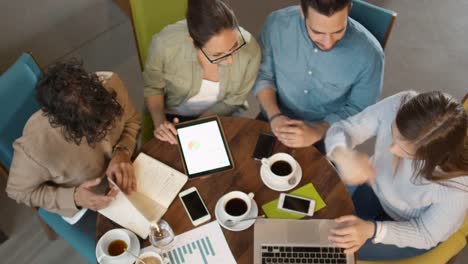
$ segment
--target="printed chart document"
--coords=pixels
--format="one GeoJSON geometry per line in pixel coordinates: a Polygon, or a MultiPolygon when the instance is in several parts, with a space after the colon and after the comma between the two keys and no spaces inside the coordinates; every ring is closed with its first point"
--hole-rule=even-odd
{"type": "MultiPolygon", "coordinates": [[[[229,247],[222,231],[217,221],[216,220],[210,223],[194,229],[185,233],[178,235],[175,239],[174,245],[171,245],[170,249],[164,250],[159,252],[164,258],[168,259],[170,264],[232,264],[237,264],[229,248],[229,247]]],[[[154,247],[150,246],[143,249],[142,252],[151,251],[157,251],[154,247]]]]}
{"type": "Polygon", "coordinates": [[[151,222],[159,220],[164,214],[172,202],[189,178],[186,175],[141,152],[133,163],[137,182],[137,191],[127,196],[122,190],[117,195],[115,200],[107,207],[98,212],[120,225],[134,232],[145,240],[149,234],[151,222]]]}

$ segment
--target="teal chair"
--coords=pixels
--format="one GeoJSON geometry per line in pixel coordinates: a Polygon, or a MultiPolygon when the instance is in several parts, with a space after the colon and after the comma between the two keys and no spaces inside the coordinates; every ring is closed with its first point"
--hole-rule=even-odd
{"type": "Polygon", "coordinates": [[[378,40],[384,50],[386,45],[394,23],[397,13],[393,11],[376,6],[361,0],[353,0],[352,7],[349,16],[364,26],[378,40]]]}
{"type": "MultiPolygon", "coordinates": [[[[41,76],[41,70],[33,58],[30,54],[24,53],[20,57],[7,71],[0,76],[0,116],[0,162],[7,176],[13,157],[13,150],[12,145],[14,141],[22,135],[23,128],[30,116],[40,109],[35,99],[35,90],[36,84],[41,76]]],[[[91,263],[96,263],[94,251],[95,249],[95,241],[96,219],[95,214],[89,212],[86,217],[73,226],[66,222],[58,215],[39,208],[38,213],[49,239],[53,238],[54,236],[49,227],[72,246],[76,251],[84,257],[91,263]]]]}

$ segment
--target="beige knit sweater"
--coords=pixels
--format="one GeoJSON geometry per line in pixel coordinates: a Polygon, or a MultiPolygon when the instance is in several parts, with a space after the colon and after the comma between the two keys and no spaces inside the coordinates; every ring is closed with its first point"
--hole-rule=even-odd
{"type": "Polygon", "coordinates": [[[136,140],[140,126],[140,118],[130,100],[126,89],[122,81],[116,74],[108,73],[97,73],[102,80],[104,85],[107,89],[116,91],[118,101],[124,109],[122,117],[117,121],[115,126],[102,141],[92,147],[84,140],[79,146],[65,140],[60,128],[53,128],[41,110],[32,115],[24,127],[23,135],[13,143],[14,155],[9,175],[6,191],[10,197],[18,202],[29,206],[40,207],[52,212],[69,217],[78,212],[74,202],[74,189],[85,181],[97,178],[104,175],[111,157],[112,151],[115,146],[124,146],[132,152],[136,145],[136,140]]]}

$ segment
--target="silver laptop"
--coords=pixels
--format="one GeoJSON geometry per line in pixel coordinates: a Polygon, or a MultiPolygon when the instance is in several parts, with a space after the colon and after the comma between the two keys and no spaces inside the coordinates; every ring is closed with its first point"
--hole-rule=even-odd
{"type": "Polygon", "coordinates": [[[337,225],[333,220],[316,220],[318,219],[302,220],[268,219],[258,219],[255,224],[254,229],[254,264],[267,264],[271,263],[278,264],[287,263],[285,264],[310,263],[338,263],[355,264],[354,255],[347,255],[343,253],[343,249],[335,247],[328,241],[329,231],[337,225]]]}

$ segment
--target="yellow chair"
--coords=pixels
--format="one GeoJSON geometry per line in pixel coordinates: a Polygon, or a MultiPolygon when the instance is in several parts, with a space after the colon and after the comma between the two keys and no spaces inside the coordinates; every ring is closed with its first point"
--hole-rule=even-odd
{"type": "MultiPolygon", "coordinates": [[[[144,70],[144,66],[153,35],[157,33],[168,25],[176,22],[185,18],[187,0],[173,0],[169,1],[165,0],[130,0],[130,7],[135,39],[136,41],[141,69],[144,70]]],[[[142,118],[141,137],[141,143],[143,144],[148,141],[153,137],[153,125],[151,117],[144,106],[142,118]]]]}

